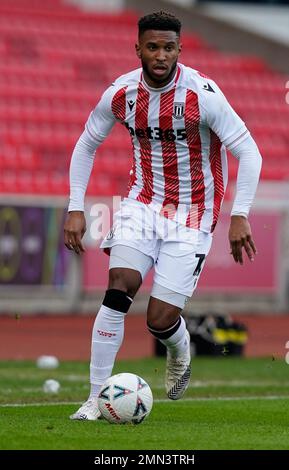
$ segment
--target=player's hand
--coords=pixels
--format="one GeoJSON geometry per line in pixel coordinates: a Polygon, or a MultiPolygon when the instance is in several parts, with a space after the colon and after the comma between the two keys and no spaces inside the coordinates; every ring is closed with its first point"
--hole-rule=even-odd
{"type": "Polygon", "coordinates": [[[256,247],[254,242],[252,238],[252,234],[250,225],[248,221],[245,217],[236,215],[231,217],[231,222],[229,232],[229,237],[231,252],[235,262],[243,265],[243,247],[250,261],[254,261],[254,257],[257,253],[256,247]]]}
{"type": "Polygon", "coordinates": [[[86,252],[81,241],[82,238],[85,233],[86,229],[86,222],[84,214],[82,211],[70,211],[68,215],[64,225],[64,241],[65,245],[69,250],[73,250],[78,255],[82,252],[86,252]]]}

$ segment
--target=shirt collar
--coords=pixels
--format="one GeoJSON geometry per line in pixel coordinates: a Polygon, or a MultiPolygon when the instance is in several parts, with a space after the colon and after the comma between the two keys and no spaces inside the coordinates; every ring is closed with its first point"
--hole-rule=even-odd
{"type": "Polygon", "coordinates": [[[172,79],[168,84],[163,87],[157,88],[149,86],[146,82],[143,75],[143,72],[141,72],[141,82],[146,89],[151,92],[163,92],[167,91],[173,87],[177,82],[179,78],[181,70],[181,69],[178,63],[176,69],[176,70],[172,79]]]}

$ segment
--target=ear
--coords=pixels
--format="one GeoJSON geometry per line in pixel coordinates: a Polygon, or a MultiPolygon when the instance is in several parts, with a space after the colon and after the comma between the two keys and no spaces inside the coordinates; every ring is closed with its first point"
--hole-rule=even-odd
{"type": "Polygon", "coordinates": [[[140,44],[135,44],[135,48],[137,57],[140,58],[141,58],[141,49],[139,45],[140,44]]]}
{"type": "Polygon", "coordinates": [[[180,43],[179,46],[179,55],[181,53],[182,49],[182,43],[180,43]]]}

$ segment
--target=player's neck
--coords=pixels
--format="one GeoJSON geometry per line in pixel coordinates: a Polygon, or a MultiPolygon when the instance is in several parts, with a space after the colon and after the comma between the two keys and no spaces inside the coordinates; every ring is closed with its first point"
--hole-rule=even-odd
{"type": "Polygon", "coordinates": [[[155,81],[148,75],[144,69],[143,70],[142,78],[147,87],[152,89],[156,89],[156,90],[165,88],[167,85],[172,84],[175,80],[178,68],[178,66],[177,65],[167,79],[160,83],[155,81]]]}

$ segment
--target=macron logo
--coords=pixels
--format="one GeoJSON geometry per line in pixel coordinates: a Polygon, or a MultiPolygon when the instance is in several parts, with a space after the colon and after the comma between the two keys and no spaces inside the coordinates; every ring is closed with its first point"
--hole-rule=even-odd
{"type": "Polygon", "coordinates": [[[114,333],[103,331],[98,329],[97,331],[100,336],[103,336],[111,338],[112,337],[117,335],[114,333]]]}
{"type": "Polygon", "coordinates": [[[213,89],[209,83],[208,83],[204,85],[203,88],[204,90],[215,93],[214,89],[213,89]]]}
{"type": "Polygon", "coordinates": [[[133,108],[135,104],[136,103],[132,100],[131,100],[127,102],[130,110],[131,112],[133,108]]]}

